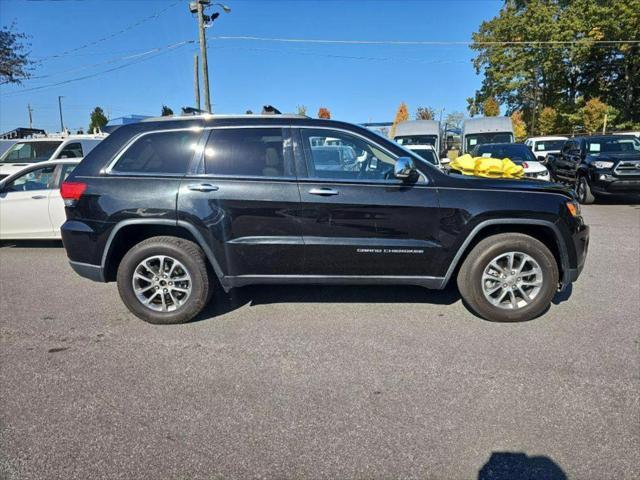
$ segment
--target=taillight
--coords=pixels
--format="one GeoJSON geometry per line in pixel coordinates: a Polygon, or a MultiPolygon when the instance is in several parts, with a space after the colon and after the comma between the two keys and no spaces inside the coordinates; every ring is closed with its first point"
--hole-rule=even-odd
{"type": "Polygon", "coordinates": [[[75,206],[76,203],[80,198],[86,189],[87,187],[86,183],[78,182],[63,182],[60,188],[60,194],[64,201],[65,205],[70,207],[75,206]]]}

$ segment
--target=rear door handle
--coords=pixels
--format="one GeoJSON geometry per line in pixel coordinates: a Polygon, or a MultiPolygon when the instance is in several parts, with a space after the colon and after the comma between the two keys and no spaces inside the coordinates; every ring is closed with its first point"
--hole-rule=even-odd
{"type": "Polygon", "coordinates": [[[35,195],[31,197],[33,198],[31,199],[44,199],[48,197],[45,195],[35,195]]]}
{"type": "Polygon", "coordinates": [[[204,183],[200,184],[194,184],[188,185],[188,189],[192,191],[205,192],[209,192],[216,191],[220,188],[219,187],[208,183],[204,183]]]}
{"type": "Polygon", "coordinates": [[[324,187],[322,188],[313,188],[309,190],[309,193],[314,195],[327,196],[338,195],[339,191],[329,188],[324,187]]]}

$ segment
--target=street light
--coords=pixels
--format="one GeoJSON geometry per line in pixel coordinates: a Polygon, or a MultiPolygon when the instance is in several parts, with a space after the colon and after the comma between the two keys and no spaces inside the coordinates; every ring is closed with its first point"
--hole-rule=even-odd
{"type": "Polygon", "coordinates": [[[189,7],[190,12],[197,14],[198,19],[199,37],[200,48],[202,60],[202,67],[203,73],[202,77],[203,83],[205,110],[211,114],[211,105],[209,87],[208,64],[205,32],[205,28],[212,26],[213,21],[219,16],[218,11],[210,16],[204,14],[204,9],[211,6],[219,6],[226,13],[231,13],[231,8],[221,3],[216,3],[212,4],[210,0],[198,0],[190,2],[189,7]]]}

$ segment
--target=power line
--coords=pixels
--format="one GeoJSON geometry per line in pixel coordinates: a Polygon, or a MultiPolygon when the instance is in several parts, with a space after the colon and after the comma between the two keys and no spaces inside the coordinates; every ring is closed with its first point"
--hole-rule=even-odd
{"type": "Polygon", "coordinates": [[[91,74],[55,83],[24,89],[6,94],[4,94],[4,97],[8,97],[17,95],[28,92],[59,86],[91,78],[128,67],[132,65],[158,56],[168,51],[176,49],[186,45],[195,43],[194,39],[174,44],[158,52],[154,55],[149,55],[115,67],[91,74]]]}
{"type": "Polygon", "coordinates": [[[600,45],[605,46],[624,44],[640,44],[640,40],[591,40],[587,39],[564,41],[483,41],[479,42],[471,41],[426,41],[418,40],[414,41],[410,40],[357,40],[323,39],[287,38],[271,37],[243,36],[217,36],[210,39],[221,40],[262,41],[290,43],[327,44],[381,45],[411,45],[434,46],[469,46],[473,45],[486,46],[562,46],[578,44],[600,45]]]}
{"type": "MultiPolygon", "coordinates": [[[[80,65],[79,67],[68,70],[60,71],[44,75],[30,77],[30,80],[47,78],[76,72],[114,63],[124,60],[129,60],[149,55],[153,53],[161,51],[165,49],[170,49],[184,42],[179,42],[179,43],[153,48],[152,49],[123,56],[114,58],[100,62],[92,64],[80,65]]],[[[186,41],[192,43],[194,41],[186,41]]]]}
{"type": "Polygon", "coordinates": [[[56,54],[40,58],[38,61],[43,61],[61,57],[67,56],[78,51],[105,41],[115,37],[153,19],[155,19],[181,2],[180,0],[179,0],[172,3],[168,6],[150,16],[141,19],[134,23],[127,26],[120,30],[91,42],[86,43],[78,47],[56,54]]]}

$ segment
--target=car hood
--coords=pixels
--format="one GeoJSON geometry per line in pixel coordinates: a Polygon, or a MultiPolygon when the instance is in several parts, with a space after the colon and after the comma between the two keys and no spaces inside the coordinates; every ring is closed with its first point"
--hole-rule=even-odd
{"type": "Polygon", "coordinates": [[[499,178],[495,179],[463,175],[450,173],[445,181],[442,182],[442,186],[461,188],[508,190],[533,191],[561,194],[573,200],[574,196],[573,190],[569,187],[548,181],[522,178],[518,179],[499,178]]]}
{"type": "Polygon", "coordinates": [[[617,161],[621,160],[625,161],[634,160],[640,160],[640,152],[627,152],[623,153],[603,153],[596,155],[589,155],[595,160],[604,160],[617,161]]]}

